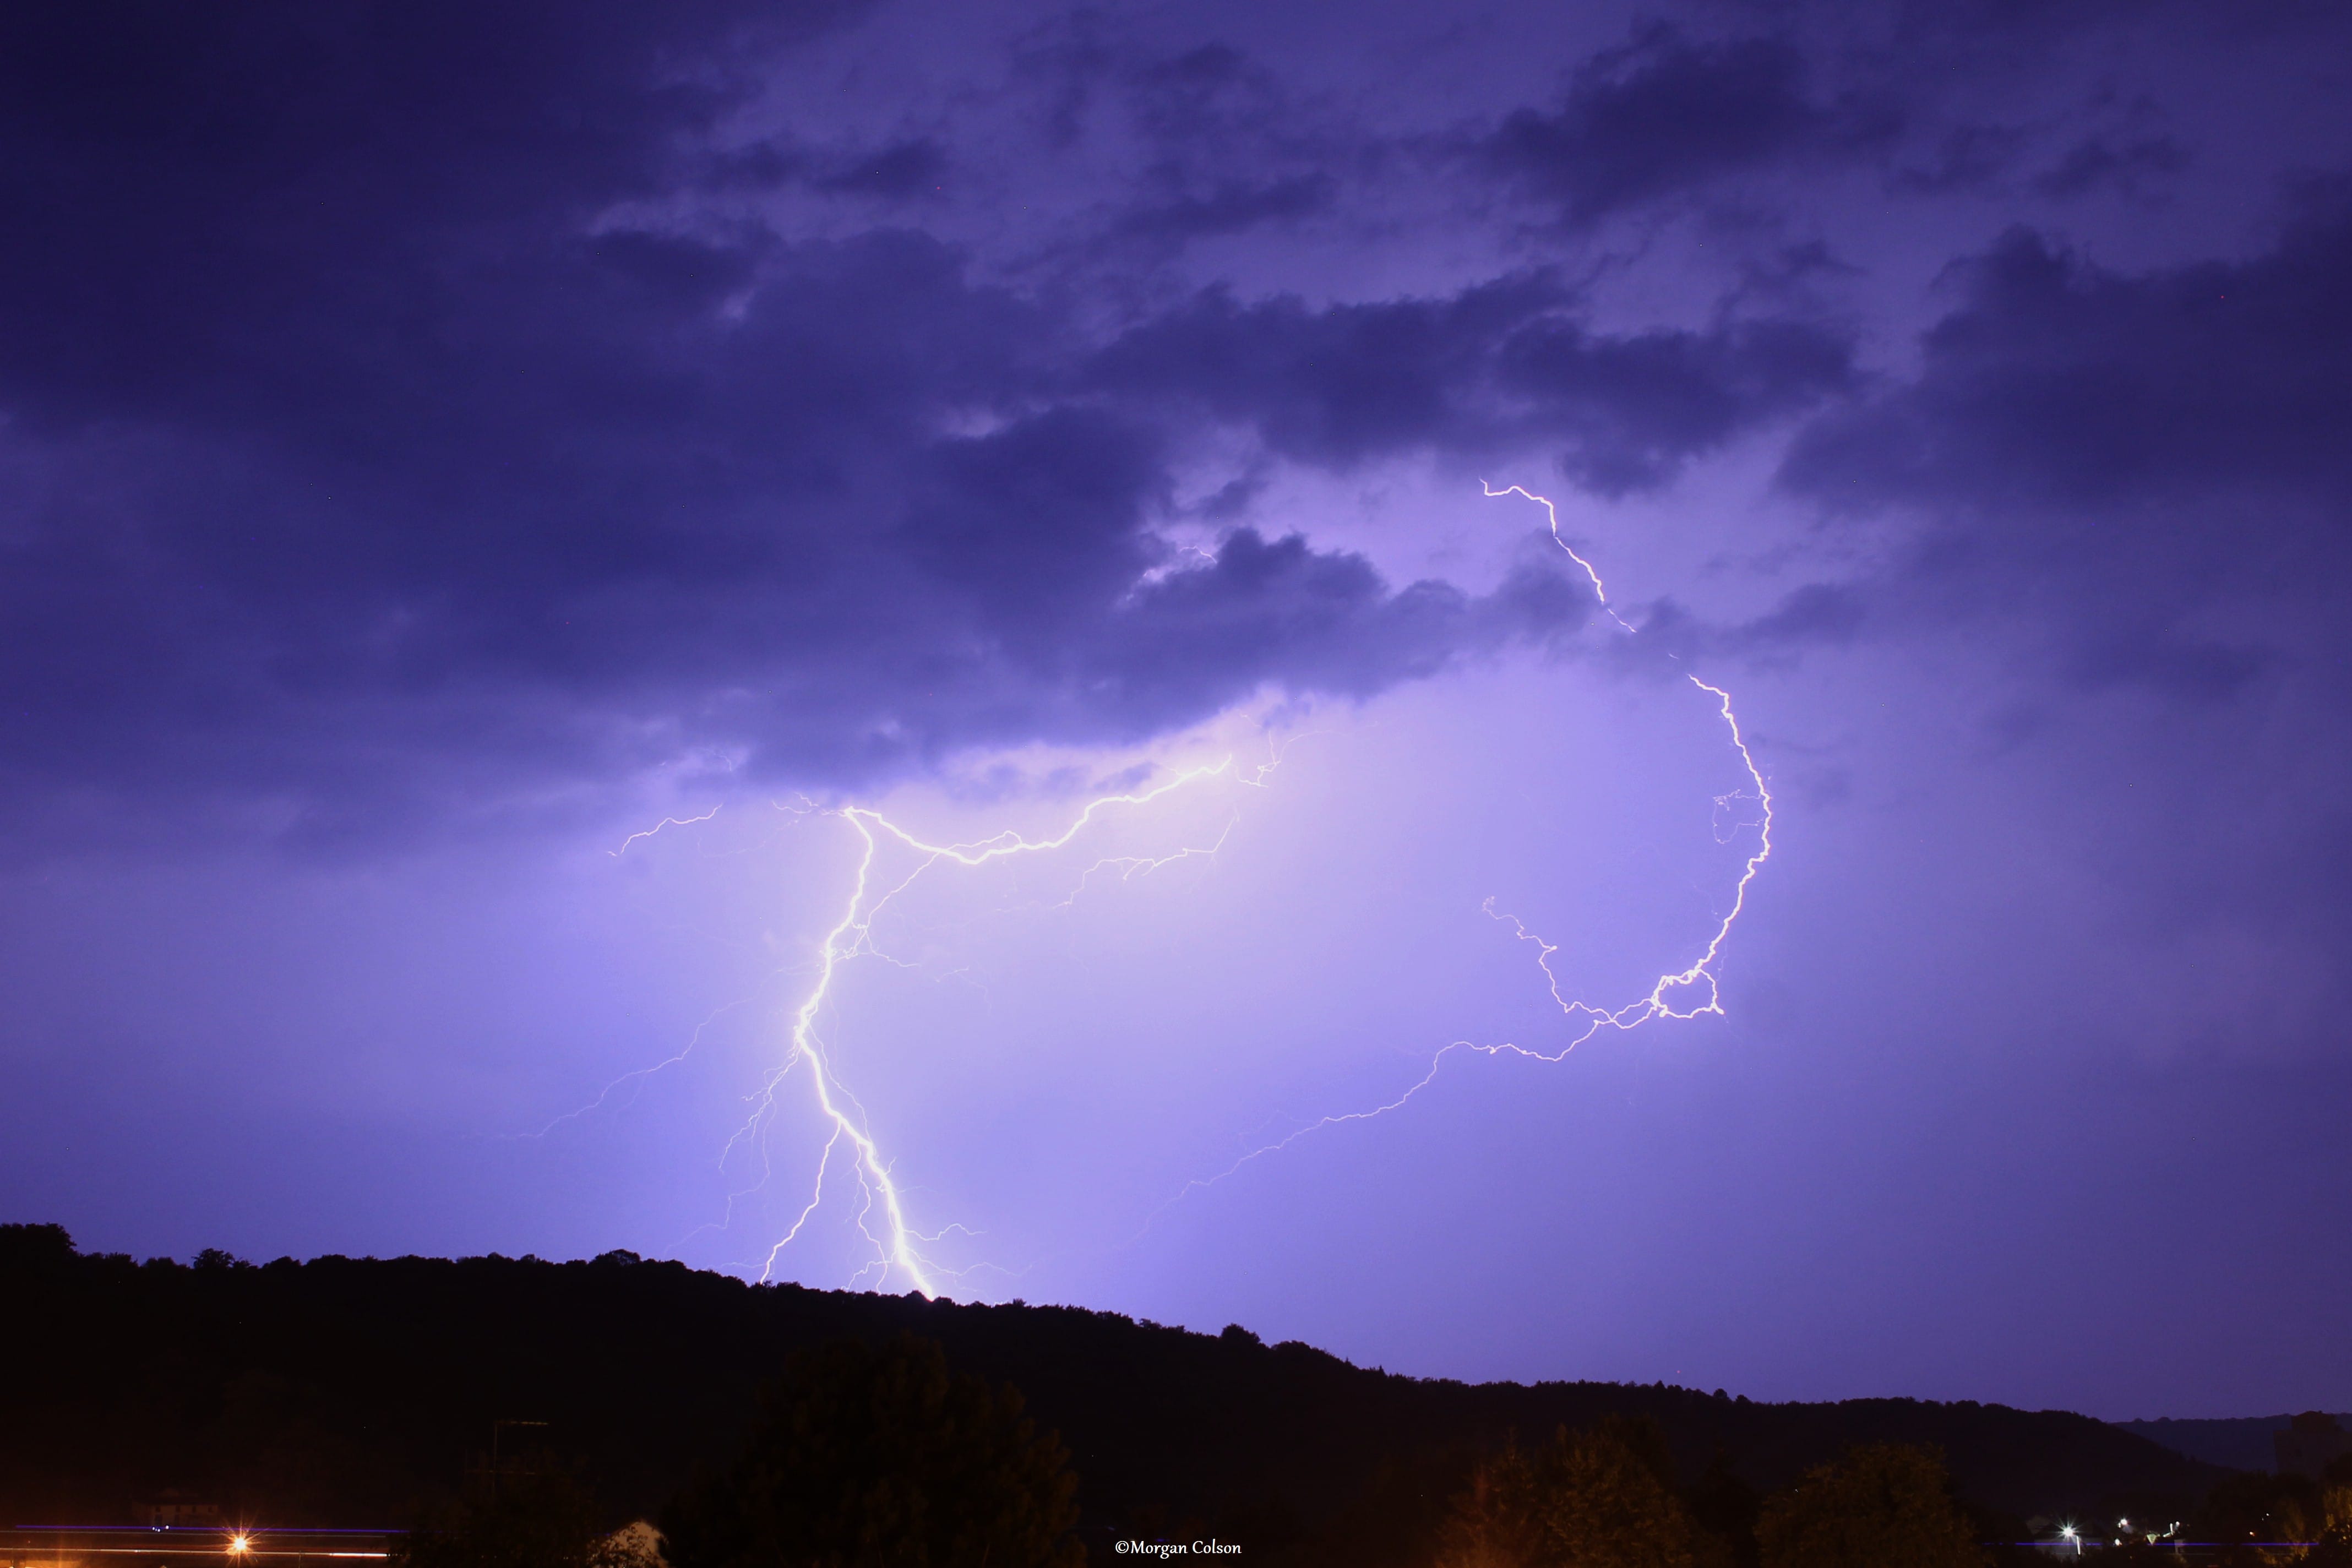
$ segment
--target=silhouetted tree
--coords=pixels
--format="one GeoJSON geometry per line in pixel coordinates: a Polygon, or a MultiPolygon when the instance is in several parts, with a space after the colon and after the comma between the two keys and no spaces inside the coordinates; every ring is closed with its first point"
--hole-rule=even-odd
{"type": "Polygon", "coordinates": [[[1541,1560],[1542,1536],[1537,1515],[1535,1465],[1515,1442],[1477,1467],[1465,1491],[1457,1499],[1444,1532],[1440,1568],[1527,1568],[1541,1560]]]}
{"type": "Polygon", "coordinates": [[[847,1340],[797,1356],[762,1401],[762,1416],[743,1455],[730,1470],[689,1489],[663,1516],[669,1561],[678,1568],[1076,1568],[1085,1557],[1074,1537],[1076,1482],[1057,1437],[1037,1432],[1012,1387],[993,1391],[978,1377],[950,1373],[938,1343],[905,1334],[879,1348],[847,1340]]]}
{"type": "Polygon", "coordinates": [[[1755,1534],[1763,1500],[1758,1490],[1732,1470],[1727,1454],[1718,1447],[1709,1465],[1689,1489],[1686,1500],[1696,1524],[1706,1534],[1716,1538],[1726,1548],[1732,1568],[1758,1568],[1759,1552],[1755,1534]]]}
{"type": "MultiPolygon", "coordinates": [[[[0,1345],[26,1348],[0,1382],[0,1510],[21,1521],[61,1510],[87,1519],[124,1515],[160,1488],[188,1488],[245,1517],[280,1525],[382,1522],[454,1477],[494,1419],[521,1411],[553,1421],[610,1521],[661,1507],[688,1481],[730,1464],[759,1407],[746,1367],[847,1336],[874,1342],[905,1330],[940,1341],[953,1366],[1020,1386],[1040,1425],[1058,1428],[1086,1474],[1087,1524],[1148,1535],[1147,1519],[1248,1541],[1248,1562],[1271,1561],[1290,1527],[1250,1513],[1278,1501],[1297,1521],[1293,1561],[1360,1568],[1429,1568],[1448,1512],[1494,1433],[1587,1426],[1611,1410],[1656,1418],[1680,1455],[1704,1457],[1719,1445],[1744,1457],[1741,1474],[1769,1489],[1856,1442],[1934,1440],[1949,1452],[1962,1489],[2019,1521],[1979,1535],[2022,1539],[2021,1519],[2084,1499],[2156,1496],[2199,1496],[2221,1473],[2084,1416],[1896,1400],[1769,1405],[1661,1386],[1466,1384],[1388,1376],[1303,1345],[1194,1334],[1103,1312],[772,1287],[613,1253],[593,1261],[325,1258],[214,1268],[78,1250],[58,1226],[0,1225],[0,1345]]],[[[1702,1486],[1688,1500],[1699,1525],[1708,1522],[1702,1486]]],[[[2189,1517],[2170,1501],[2150,1518],[2189,1517]]]]}
{"type": "Polygon", "coordinates": [[[77,1252],[68,1232],[59,1224],[0,1224],[0,1272],[13,1283],[16,1279],[37,1274],[53,1276],[71,1268],[77,1260],[77,1252]]]}
{"type": "MultiPolygon", "coordinates": [[[[1481,1466],[1451,1520],[1441,1561],[1445,1568],[1700,1568],[1703,1545],[1687,1510],[1675,1494],[1663,1436],[1651,1423],[1613,1417],[1591,1429],[1570,1432],[1562,1427],[1550,1444],[1530,1454],[1513,1445],[1481,1466]]],[[[1705,1560],[1718,1560],[1721,1552],[1708,1541],[1705,1560]]]]}
{"type": "Polygon", "coordinates": [[[2315,1545],[2306,1556],[2307,1568],[2352,1568],[2352,1455],[2334,1460],[2326,1468],[2321,1484],[2320,1500],[2322,1528],[2315,1545]]]}
{"type": "Polygon", "coordinates": [[[2263,1543],[2316,1540],[2326,1520],[2320,1486],[2305,1476],[2243,1471],[2213,1486],[2193,1522],[2193,1538],[2230,1544],[2220,1562],[2230,1566],[2266,1563],[2278,1559],[2278,1552],[2263,1549],[2263,1543]]]}
{"type": "Polygon", "coordinates": [[[429,1516],[405,1540],[394,1568],[626,1568],[626,1556],[605,1538],[593,1498],[575,1480],[559,1472],[501,1475],[454,1504],[429,1516]]]}
{"type": "Polygon", "coordinates": [[[1796,1488],[1766,1500],[1756,1531],[1762,1568],[1979,1568],[1989,1558],[1952,1497],[1944,1460],[1935,1450],[1902,1445],[1868,1445],[1851,1448],[1841,1461],[1808,1471],[1796,1488]]]}

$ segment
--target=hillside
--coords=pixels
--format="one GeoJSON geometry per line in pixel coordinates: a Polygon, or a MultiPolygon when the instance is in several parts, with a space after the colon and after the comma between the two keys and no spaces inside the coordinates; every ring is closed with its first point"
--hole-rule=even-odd
{"type": "MultiPolygon", "coordinates": [[[[2244,1415],[2216,1420],[2186,1420],[2120,1421],[2114,1424],[2126,1432],[2210,1465],[2222,1465],[2236,1470],[2269,1470],[2279,1462],[2271,1440],[2273,1434],[2285,1431],[2294,1415],[2244,1415]]],[[[2352,1427],[2352,1413],[2337,1413],[2336,1419],[2352,1427]]]]}
{"type": "Polygon", "coordinates": [[[55,1226],[0,1229],[0,1343],[41,1347],[0,1384],[0,1502],[14,1522],[41,1515],[101,1522],[168,1487],[198,1492],[256,1521],[397,1525],[422,1497],[452,1489],[498,1418],[540,1420],[615,1516],[656,1510],[698,1464],[725,1457],[745,1426],[754,1390],[794,1349],[838,1336],[913,1331],[942,1342],[954,1366],[1014,1384],[1070,1447],[1089,1526],[1130,1531],[1201,1526],[1267,1542],[1312,1538],[1360,1563],[1401,1560],[1425,1533],[1472,1455],[1514,1431],[1533,1436],[1617,1411],[1655,1418],[1690,1476],[1719,1454],[1750,1484],[1769,1489],[1860,1439],[1938,1444],[1969,1501],[2013,1518],[2133,1500],[2191,1500],[2222,1472],[2128,1433],[2074,1414],[1893,1399],[1776,1405],[1681,1388],[1581,1383],[1465,1384],[1364,1370],[1299,1342],[1265,1346],[1239,1328],[1209,1336],[1071,1307],[985,1306],[769,1285],[615,1254],[592,1262],[322,1258],[248,1266],[215,1257],[200,1267],[77,1253],[55,1226]]]}

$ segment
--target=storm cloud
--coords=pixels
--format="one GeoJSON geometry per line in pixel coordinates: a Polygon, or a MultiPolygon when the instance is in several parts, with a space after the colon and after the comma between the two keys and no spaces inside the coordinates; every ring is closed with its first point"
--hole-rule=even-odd
{"type": "Polygon", "coordinates": [[[2016,598],[2053,592],[2072,607],[2064,633],[2073,673],[2095,684],[2128,680],[2196,700],[2222,696],[2276,665],[2284,645],[2326,627],[2348,554],[2345,521],[2352,513],[2352,313],[2340,281],[2352,270],[2352,201],[2339,184],[2296,192],[2273,240],[2251,257],[2129,272],[2092,263],[2032,229],[2012,229],[1986,252],[1953,265],[1959,303],[1922,334],[1918,374],[1814,421],[1790,445],[1780,483],[1843,517],[1904,510],[1927,521],[1913,559],[1922,579],[2016,598]],[[2214,605],[2251,597],[2270,602],[2271,612],[2220,637],[2196,624],[2214,605]]]}
{"type": "Polygon", "coordinates": [[[1691,1381],[1769,1398],[1908,1394],[2178,1415],[2346,1406],[2344,1126],[2352,645],[2352,113],[2343,7],[2141,3],[1660,5],[699,0],[668,5],[100,1],[0,16],[0,1199],[106,1249],[636,1251],[830,1285],[877,1281],[855,1179],[776,1080],[794,1017],[811,1024],[958,1285],[1257,1330],[1421,1374],[1691,1381]],[[852,799],[928,834],[1067,826],[1104,781],[1172,780],[1184,791],[1087,817],[1074,850],[922,874],[813,991],[860,871],[852,799]],[[1705,952],[1722,1010],[1567,1044],[1561,1005],[1629,1002],[1705,952]]]}
{"type": "MultiPolygon", "coordinates": [[[[1412,453],[1551,449],[1570,477],[1603,495],[1654,487],[1738,434],[1813,405],[1852,380],[1843,336],[1808,321],[1727,320],[1703,330],[1598,331],[1576,291],[1542,268],[1472,282],[1448,296],[1319,306],[1214,289],[1092,324],[1068,293],[989,279],[958,243],[895,223],[808,239],[721,195],[750,155],[727,132],[760,71],[853,14],[838,8],[584,12],[558,25],[513,14],[354,5],[206,15],[90,10],[10,23],[0,197],[26,219],[0,259],[0,381],[7,508],[0,721],[20,789],[267,797],[298,819],[430,816],[436,801],[616,775],[684,755],[732,756],[754,776],[832,784],[883,776],[977,744],[1135,738],[1199,720],[1261,688],[1364,696],[1472,654],[1572,628],[1577,601],[1519,573],[1494,595],[1387,582],[1358,558],[1242,522],[1206,562],[1167,542],[1180,454],[1209,428],[1238,427],[1273,457],[1335,468],[1412,453]]],[[[1124,212],[1112,228],[1208,235],[1328,203],[1330,181],[1306,176],[1124,212]]],[[[810,192],[907,197],[953,156],[919,138],[800,176],[810,192]]],[[[1640,71],[1717,70],[1777,81],[1770,61],[1684,59],[1663,37],[1642,45],[1640,71]]]]}
{"type": "Polygon", "coordinates": [[[1556,204],[1565,223],[1586,226],[1625,209],[1706,189],[1735,174],[1797,166],[1886,142],[1900,130],[1900,116],[1887,106],[1818,101],[1811,90],[1805,55],[1791,39],[1769,34],[1699,40],[1668,21],[1638,26],[1630,39],[1579,65],[1557,110],[1521,108],[1510,113],[1477,147],[1479,159],[1529,195],[1556,204]]]}

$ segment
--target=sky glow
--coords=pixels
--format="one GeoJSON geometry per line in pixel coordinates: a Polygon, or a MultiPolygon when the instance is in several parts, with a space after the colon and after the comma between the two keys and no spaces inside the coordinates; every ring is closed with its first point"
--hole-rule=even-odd
{"type": "MultiPolygon", "coordinates": [[[[1220,777],[1255,790],[1279,765],[1284,739],[1270,742],[1270,760],[1245,771],[1231,757],[1170,772],[1147,786],[1088,799],[1057,835],[1032,838],[1008,828],[970,843],[932,842],[866,806],[848,805],[830,813],[854,828],[862,846],[844,912],[818,944],[814,977],[793,1016],[784,1064],[769,1077],[736,1140],[761,1147],[761,1186],[773,1177],[764,1143],[778,1089],[797,1071],[813,1094],[824,1134],[813,1194],[769,1252],[757,1276],[763,1283],[776,1275],[780,1258],[822,1206],[835,1154],[845,1141],[858,1194],[853,1224],[875,1251],[847,1282],[887,1287],[894,1275],[928,1298],[939,1295],[938,1266],[919,1250],[946,1234],[924,1237],[910,1225],[893,1172],[863,1110],[843,1088],[818,1030],[842,965],[859,957],[914,969],[875,944],[873,925],[885,908],[940,863],[970,869],[1018,857],[1049,856],[1071,849],[1105,814],[1144,813],[1168,795],[1220,777]],[[915,856],[913,869],[877,880],[877,851],[892,841],[915,856]]],[[[1325,1115],[1254,1149],[1214,1174],[1187,1182],[1177,1200],[1314,1132],[1397,1111],[1433,1080],[1448,1057],[1458,1051],[1514,1055],[1554,1064],[1604,1029],[1624,1031],[1658,1019],[1683,1020],[1724,1013],[1717,967],[1759,871],[1771,856],[1771,792],[1741,731],[1729,693],[1692,675],[1689,683],[1714,700],[1749,784],[1715,798],[1717,838],[1723,842],[1727,812],[1733,835],[1755,835],[1725,910],[1701,953],[1683,969],[1662,973],[1645,994],[1619,1005],[1597,1006],[1572,994],[1551,962],[1559,950],[1486,900],[1484,913],[1509,923],[1517,940],[1533,945],[1549,995],[1575,1032],[1556,1048],[1457,1039],[1437,1049],[1425,1073],[1394,1099],[1373,1109],[1325,1115]],[[1752,802],[1753,818],[1733,808],[1752,802]]],[[[1232,822],[1215,841],[1150,853],[1101,856],[1076,871],[1058,909],[1073,909],[1096,874],[1108,871],[1124,882],[1183,860],[1214,855],[1231,833],[1232,822]]],[[[1548,499],[1515,485],[1501,489],[1481,485],[1487,499],[1517,496],[1544,507],[1552,540],[1589,579],[1597,605],[1608,610],[1607,591],[1596,569],[1560,537],[1556,509],[1548,499]]],[[[695,818],[669,818],[624,842],[649,837],[662,827],[709,821],[718,807],[695,818]]],[[[1623,634],[1636,629],[1611,610],[1611,618],[1623,634]]]]}
{"type": "Polygon", "coordinates": [[[196,7],[114,27],[70,7],[0,22],[0,183],[19,222],[0,279],[0,1210],[138,1254],[646,1253],[776,1281],[1084,1304],[1213,1331],[1229,1321],[1416,1374],[1680,1382],[1776,1399],[1901,1394],[2189,1417],[2352,1405],[2352,1354],[2326,1305],[2352,1289],[2347,996],[2352,518],[2352,34],[2329,7],[1491,5],[1108,5],[698,2],[608,12],[196,7]]]}

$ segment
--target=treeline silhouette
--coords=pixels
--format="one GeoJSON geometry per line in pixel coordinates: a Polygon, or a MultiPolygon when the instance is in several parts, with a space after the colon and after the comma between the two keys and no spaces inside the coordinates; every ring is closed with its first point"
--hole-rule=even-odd
{"type": "Polygon", "coordinates": [[[1237,1325],[1212,1336],[1075,1308],[980,1305],[766,1285],[616,1253],[591,1261],[320,1258],[255,1266],[210,1251],[190,1264],[79,1253],[59,1226],[0,1226],[0,1340],[12,1352],[0,1389],[0,1501],[16,1523],[119,1521],[166,1488],[206,1497],[247,1523],[397,1526],[461,1510],[498,1421],[530,1421],[599,1520],[681,1518],[776,1430],[775,1382],[797,1352],[837,1356],[915,1337],[941,1348],[940,1374],[1019,1390],[1037,1437],[1066,1449],[1080,1540],[1101,1561],[1121,1538],[1243,1542],[1250,1563],[1425,1563],[1463,1541],[1464,1498],[1554,1495],[1586,1435],[1614,1433],[1698,1533],[1752,1562],[1759,1520],[1808,1472],[1888,1445],[1941,1455],[1976,1537],[2017,1539],[2028,1515],[2187,1518],[2227,1474],[2079,1415],[1893,1399],[1777,1405],[1658,1384],[1466,1384],[1361,1369],[1297,1342],[1268,1346],[1237,1325]]]}

